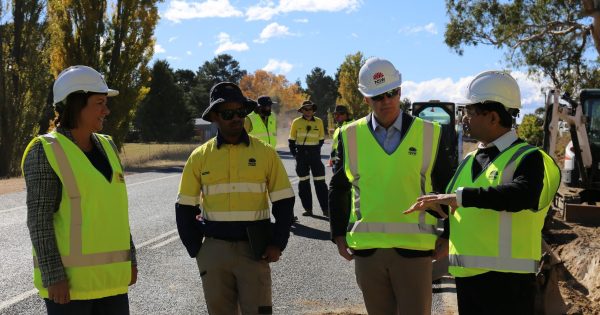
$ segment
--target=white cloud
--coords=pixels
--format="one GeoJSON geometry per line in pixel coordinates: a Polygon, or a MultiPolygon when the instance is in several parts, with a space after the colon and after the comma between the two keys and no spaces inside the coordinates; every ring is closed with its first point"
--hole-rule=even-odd
{"type": "Polygon", "coordinates": [[[154,47],[154,52],[157,54],[164,53],[167,51],[159,44],[155,44],[154,47]]]}
{"type": "Polygon", "coordinates": [[[174,36],[175,37],[170,37],[168,40],[169,44],[170,43],[176,40],[178,37],[174,36]]]}
{"type": "Polygon", "coordinates": [[[359,37],[358,34],[354,33],[351,33],[351,36],[355,38],[358,38],[359,37]]]}
{"type": "Polygon", "coordinates": [[[249,49],[249,46],[244,42],[234,43],[231,39],[230,35],[226,33],[222,32],[218,34],[218,40],[217,42],[219,45],[217,49],[215,50],[215,54],[219,54],[226,51],[245,51],[249,49]]]}
{"type": "MultiPolygon", "coordinates": [[[[455,81],[450,78],[437,78],[430,80],[420,82],[408,81],[403,82],[402,87],[402,98],[407,97],[413,102],[418,101],[427,101],[432,100],[449,101],[459,103],[466,103],[465,95],[468,85],[475,76],[467,76],[459,79],[455,81]]],[[[533,77],[529,77],[526,72],[515,71],[510,73],[518,82],[521,92],[522,105],[521,118],[524,114],[534,112],[535,109],[544,105],[544,98],[540,92],[541,87],[548,86],[549,80],[540,80],[533,77]]]]}
{"type": "MultiPolygon", "coordinates": [[[[270,20],[273,16],[284,13],[297,12],[319,12],[323,11],[330,12],[346,11],[348,12],[356,10],[360,7],[362,0],[330,0],[326,1],[318,0],[280,0],[279,4],[275,5],[273,1],[263,1],[258,4],[247,9],[245,14],[248,21],[257,20],[270,20]]],[[[303,22],[303,20],[294,20],[297,22],[303,22]]]]}
{"type": "Polygon", "coordinates": [[[262,70],[278,74],[286,74],[290,72],[293,68],[293,65],[284,60],[280,61],[275,59],[269,59],[269,60],[266,66],[262,68],[262,70]]]}
{"type": "Polygon", "coordinates": [[[306,18],[302,18],[304,19],[294,19],[294,22],[299,23],[307,23],[310,21],[306,18]]]}
{"type": "Polygon", "coordinates": [[[264,43],[266,42],[271,38],[278,37],[282,37],[294,35],[295,34],[290,33],[288,27],[275,22],[266,26],[262,31],[260,35],[259,39],[255,39],[254,42],[260,43],[264,43]]]}
{"type": "Polygon", "coordinates": [[[203,45],[203,44],[201,41],[197,43],[198,48],[199,47],[202,47],[203,45]]]}
{"type": "Polygon", "coordinates": [[[189,56],[193,55],[192,54],[192,52],[188,50],[187,52],[186,50],[186,54],[189,56]]]}
{"type": "Polygon", "coordinates": [[[182,58],[175,56],[167,56],[167,59],[170,60],[179,60],[182,58]]]}
{"type": "Polygon", "coordinates": [[[164,13],[164,17],[172,21],[177,23],[182,20],[191,19],[206,18],[219,17],[223,18],[230,17],[236,17],[243,16],[243,13],[231,5],[228,0],[208,0],[201,2],[182,0],[174,0],[169,3],[168,10],[164,13]]]}
{"type": "Polygon", "coordinates": [[[405,27],[401,28],[398,32],[400,33],[409,34],[414,34],[418,33],[425,32],[435,35],[439,34],[436,25],[432,22],[422,26],[409,27],[405,27]]]}

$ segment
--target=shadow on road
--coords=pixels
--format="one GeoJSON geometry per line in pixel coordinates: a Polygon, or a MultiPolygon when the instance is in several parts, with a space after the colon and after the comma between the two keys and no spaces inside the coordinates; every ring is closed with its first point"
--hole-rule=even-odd
{"type": "Polygon", "coordinates": [[[328,232],[317,229],[304,225],[300,223],[295,223],[292,227],[291,231],[294,235],[302,237],[320,240],[329,240],[330,238],[330,233],[328,232]]]}

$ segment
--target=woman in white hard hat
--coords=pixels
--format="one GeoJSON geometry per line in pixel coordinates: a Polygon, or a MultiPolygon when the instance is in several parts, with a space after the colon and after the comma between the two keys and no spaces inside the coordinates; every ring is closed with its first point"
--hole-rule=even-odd
{"type": "Polygon", "coordinates": [[[109,89],[101,74],[88,66],[72,66],[61,72],[54,83],[54,105],[58,116],[55,121],[57,128],[50,133],[34,138],[25,150],[22,166],[27,188],[28,227],[34,251],[34,283],[45,302],[48,314],[129,314],[128,287],[136,282],[137,272],[134,247],[129,230],[127,195],[122,166],[119,161],[118,152],[110,136],[98,134],[103,128],[104,119],[111,112],[107,106],[107,98],[118,95],[118,91],[109,89]]]}

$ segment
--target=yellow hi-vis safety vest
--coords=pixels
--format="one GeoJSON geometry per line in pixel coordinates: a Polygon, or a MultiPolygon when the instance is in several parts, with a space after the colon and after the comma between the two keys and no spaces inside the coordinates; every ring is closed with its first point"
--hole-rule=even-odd
{"type": "Polygon", "coordinates": [[[271,147],[276,148],[277,140],[277,127],[276,118],[274,114],[267,116],[267,126],[264,122],[260,115],[254,112],[253,112],[247,116],[250,120],[252,124],[252,129],[249,134],[257,138],[270,145],[271,147]]]}
{"type": "Polygon", "coordinates": [[[346,174],[352,185],[352,208],[346,237],[349,247],[355,249],[386,248],[401,248],[419,250],[432,250],[436,239],[436,218],[425,212],[417,212],[407,215],[403,214],[414,202],[417,198],[431,191],[431,174],[437,153],[441,129],[440,125],[415,118],[398,147],[392,154],[387,154],[374,137],[365,117],[341,128],[341,133],[344,145],[344,165],[346,174]]]}
{"type": "Polygon", "coordinates": [[[447,188],[447,192],[455,192],[458,187],[476,187],[487,188],[511,182],[516,169],[524,157],[531,153],[538,151],[542,154],[544,166],[544,184],[537,209],[529,209],[516,212],[500,211],[470,207],[460,207],[450,218],[450,242],[449,255],[450,261],[449,272],[456,277],[468,277],[491,271],[518,273],[536,273],[541,255],[541,232],[546,214],[560,183],[560,172],[554,161],[543,151],[526,143],[518,143],[501,152],[473,181],[472,168],[476,151],[472,152],[464,159],[447,188]]]}
{"type": "MultiPolygon", "coordinates": [[[[23,160],[35,142],[40,141],[50,164],[62,183],[62,197],[58,211],[54,213],[53,221],[58,248],[68,280],[71,300],[95,299],[127,293],[131,277],[130,234],[128,216],[128,202],[122,167],[115,149],[109,136],[95,134],[106,152],[113,174],[110,182],[91,164],[89,160],[76,144],[56,131],[33,139],[25,151],[23,160]]],[[[48,298],[47,288],[43,287],[41,276],[34,251],[34,284],[43,298],[48,298]]]]}

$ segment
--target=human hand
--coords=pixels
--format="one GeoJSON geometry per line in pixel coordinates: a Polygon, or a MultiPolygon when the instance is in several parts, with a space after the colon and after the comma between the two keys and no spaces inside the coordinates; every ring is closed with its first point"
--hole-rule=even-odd
{"type": "Polygon", "coordinates": [[[432,210],[439,214],[443,219],[448,217],[441,209],[440,205],[448,205],[450,209],[451,215],[455,212],[457,207],[456,194],[438,194],[436,195],[428,195],[422,196],[417,198],[417,200],[408,210],[404,211],[404,215],[415,211],[419,211],[432,210]]]}
{"type": "Polygon", "coordinates": [[[48,299],[58,304],[66,304],[70,302],[70,296],[68,280],[66,279],[56,283],[52,285],[48,286],[48,299]]]}
{"type": "Polygon", "coordinates": [[[447,239],[441,238],[437,238],[435,245],[435,247],[432,258],[435,260],[440,260],[448,256],[449,252],[449,240],[447,239]]]}
{"type": "Polygon", "coordinates": [[[131,279],[129,285],[130,286],[136,283],[137,281],[137,277],[138,271],[137,266],[132,264],[131,269],[131,279]]]}
{"type": "Polygon", "coordinates": [[[348,247],[346,239],[344,236],[338,236],[334,239],[338,249],[338,253],[345,259],[349,261],[353,260],[353,255],[352,250],[348,247]]]}
{"type": "Polygon", "coordinates": [[[262,256],[261,258],[269,263],[278,261],[281,255],[281,249],[277,246],[273,245],[269,245],[265,250],[265,252],[262,256]]]}

